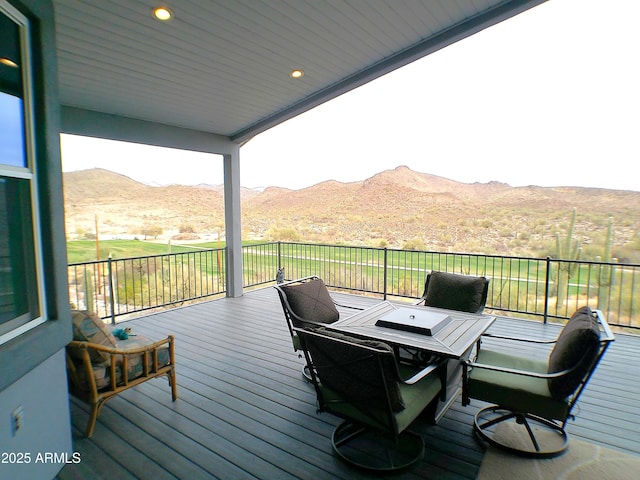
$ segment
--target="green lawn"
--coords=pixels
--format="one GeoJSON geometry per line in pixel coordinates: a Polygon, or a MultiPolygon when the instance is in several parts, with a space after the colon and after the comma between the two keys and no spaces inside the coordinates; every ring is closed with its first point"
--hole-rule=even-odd
{"type": "MultiPolygon", "coordinates": [[[[138,240],[103,240],[99,242],[100,250],[100,260],[106,260],[110,253],[113,259],[127,258],[174,253],[191,252],[195,250],[225,248],[226,242],[207,242],[185,245],[173,244],[170,246],[166,243],[160,243],[138,240]]],[[[94,240],[76,240],[67,242],[67,247],[68,263],[70,264],[95,261],[97,259],[96,250],[96,244],[94,240]]],[[[244,245],[260,244],[265,242],[253,241],[247,241],[242,244],[244,245]]]]}
{"type": "MultiPolygon", "coordinates": [[[[179,253],[192,251],[204,248],[217,248],[217,243],[197,244],[187,246],[181,245],[173,245],[135,240],[104,240],[99,242],[100,252],[100,259],[105,261],[111,253],[112,258],[125,258],[156,255],[171,253],[179,253]]],[[[94,261],[97,259],[96,250],[96,243],[92,240],[67,241],[68,264],[94,261]]]]}

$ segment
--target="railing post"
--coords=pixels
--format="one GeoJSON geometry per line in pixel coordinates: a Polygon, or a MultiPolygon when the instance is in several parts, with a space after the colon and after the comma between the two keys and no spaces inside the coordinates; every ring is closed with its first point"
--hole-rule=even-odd
{"type": "Polygon", "coordinates": [[[546,264],[545,287],[544,309],[543,318],[543,323],[547,325],[548,315],[549,291],[550,287],[550,278],[551,260],[548,255],[546,258],[546,264]]]}
{"type": "Polygon", "coordinates": [[[384,247],[384,260],[383,281],[383,299],[386,300],[387,298],[387,294],[388,264],[388,251],[387,247],[384,247]]]}
{"type": "Polygon", "coordinates": [[[282,266],[281,253],[281,241],[278,241],[277,244],[277,267],[279,270],[282,266]]]}
{"type": "Polygon", "coordinates": [[[112,257],[109,253],[107,264],[108,268],[109,292],[109,299],[111,314],[111,325],[115,325],[116,321],[115,320],[115,299],[113,286],[112,265],[112,257]]]}

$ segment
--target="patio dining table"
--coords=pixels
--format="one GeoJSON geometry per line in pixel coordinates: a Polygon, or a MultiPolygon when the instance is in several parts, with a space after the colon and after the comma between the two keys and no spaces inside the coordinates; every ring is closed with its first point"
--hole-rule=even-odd
{"type": "Polygon", "coordinates": [[[456,399],[461,390],[462,361],[469,357],[473,348],[482,335],[495,321],[495,316],[441,309],[427,306],[404,306],[384,301],[350,316],[342,319],[328,326],[332,330],[385,342],[395,347],[404,348],[417,352],[422,352],[424,356],[444,360],[441,375],[443,383],[443,391],[432,420],[437,423],[456,399]],[[417,332],[421,321],[425,323],[435,322],[431,334],[417,332]],[[384,327],[381,323],[386,319],[399,320],[394,328],[387,326],[395,322],[386,322],[384,327]],[[408,321],[401,321],[404,316],[408,321]],[[443,324],[438,325],[441,319],[443,324]]]}

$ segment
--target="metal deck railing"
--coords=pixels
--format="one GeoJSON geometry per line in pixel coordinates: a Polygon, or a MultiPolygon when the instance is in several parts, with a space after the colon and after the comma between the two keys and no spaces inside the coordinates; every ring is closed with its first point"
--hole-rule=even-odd
{"type": "MultiPolygon", "coordinates": [[[[487,308],[512,315],[546,321],[567,319],[579,306],[588,305],[603,311],[610,324],[621,327],[640,328],[639,308],[636,299],[640,293],[640,265],[615,263],[443,252],[418,251],[383,248],[289,242],[268,242],[243,246],[243,286],[249,288],[273,283],[278,269],[283,268],[287,280],[318,274],[333,289],[388,298],[420,298],[426,274],[433,270],[488,277],[490,281],[487,308]]],[[[101,317],[114,319],[120,315],[222,295],[226,293],[226,249],[220,248],[190,252],[69,264],[69,288],[71,301],[78,307],[97,311],[101,317]]]]}

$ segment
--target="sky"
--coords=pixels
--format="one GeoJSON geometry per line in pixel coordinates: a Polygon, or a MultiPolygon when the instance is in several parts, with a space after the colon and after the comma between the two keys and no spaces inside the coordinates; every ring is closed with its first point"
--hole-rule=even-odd
{"type": "MultiPolygon", "coordinates": [[[[578,186],[640,191],[637,165],[640,158],[640,65],[638,61],[640,0],[553,0],[412,63],[256,136],[240,149],[241,185],[252,188],[275,186],[300,189],[328,180],[347,182],[364,180],[380,172],[400,166],[466,183],[497,181],[514,186],[578,186]]],[[[188,185],[223,183],[222,157],[205,154],[73,136],[62,135],[63,171],[70,171],[98,167],[121,173],[141,182],[162,185],[177,183],[188,185]]]]}

